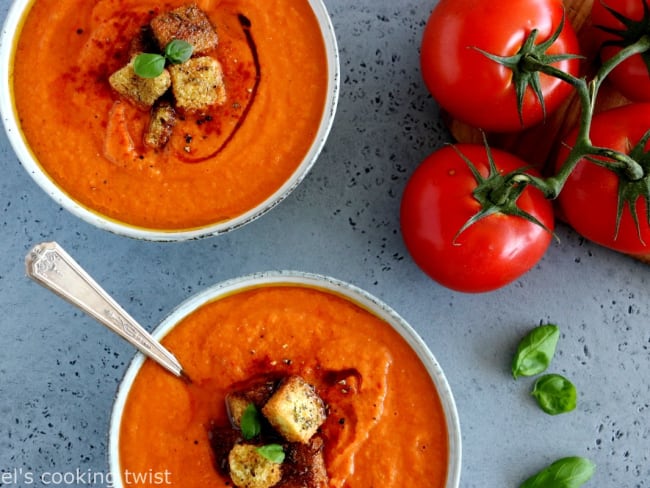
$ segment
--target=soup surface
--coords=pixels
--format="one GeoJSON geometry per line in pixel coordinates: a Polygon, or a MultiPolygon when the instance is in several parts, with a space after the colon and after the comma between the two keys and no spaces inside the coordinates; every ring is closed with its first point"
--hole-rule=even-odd
{"type": "Polygon", "coordinates": [[[328,407],[328,416],[320,431],[325,442],[324,456],[331,487],[440,488],[445,486],[448,458],[447,429],[440,400],[430,377],[415,353],[390,325],[348,300],[328,292],[306,287],[277,285],[248,289],[204,305],[184,319],[162,341],[180,360],[192,380],[190,385],[167,373],[151,361],[146,361],[137,376],[127,399],[120,430],[120,466],[126,486],[155,486],[154,474],[174,485],[189,488],[228,486],[228,479],[218,472],[209,439],[210,426],[228,423],[224,398],[235,385],[261,374],[282,375],[298,374],[314,385],[328,407]],[[150,476],[145,484],[128,484],[137,474],[150,476]]]}
{"type": "Polygon", "coordinates": [[[294,173],[315,138],[323,111],[327,82],[327,63],[324,44],[315,16],[307,0],[199,0],[195,3],[207,14],[219,37],[218,46],[207,54],[221,62],[227,98],[225,104],[179,117],[169,142],[161,149],[148,148],[142,140],[150,112],[124,100],[109,86],[108,77],[129,62],[132,39],[157,15],[188,4],[188,0],[35,0],[24,22],[15,53],[13,83],[16,107],[24,137],[41,166],[65,192],[85,207],[124,223],[150,229],[175,230],[196,228],[233,218],[264,202],[294,173]]]}

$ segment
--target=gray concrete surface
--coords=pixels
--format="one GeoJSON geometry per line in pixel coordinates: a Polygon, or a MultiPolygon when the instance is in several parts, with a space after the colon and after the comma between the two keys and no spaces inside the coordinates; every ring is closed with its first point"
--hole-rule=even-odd
{"type": "MultiPolygon", "coordinates": [[[[434,1],[326,0],[337,34],[341,54],[342,82],[339,109],[328,144],[309,176],[287,200],[260,219],[228,235],[185,243],[142,242],[102,232],[76,219],[43,194],[19,164],[4,135],[0,133],[0,339],[0,487],[47,486],[43,473],[107,472],[107,430],[113,395],[134,350],[89,318],[25,277],[23,259],[30,246],[45,240],[58,240],[133,316],[151,329],[186,297],[224,279],[264,270],[291,269],[327,274],[362,287],[392,306],[423,336],[444,369],[455,395],[462,427],[464,455],[461,486],[465,488],[516,487],[532,473],[559,457],[574,455],[588,456],[598,467],[589,487],[644,488],[650,486],[650,326],[649,267],[585,241],[564,226],[559,228],[560,243],[554,242],[543,260],[530,273],[512,285],[490,294],[466,295],[450,291],[429,280],[411,261],[399,234],[398,210],[402,189],[419,161],[449,138],[438,118],[438,109],[421,82],[418,61],[419,39],[434,1]],[[508,368],[519,338],[532,326],[549,321],[559,324],[563,334],[551,369],[572,379],[580,392],[577,411],[552,418],[539,410],[529,395],[530,380],[511,380],[508,368]],[[28,472],[37,479],[27,484],[28,472]]],[[[4,19],[9,1],[0,0],[0,13],[4,19]]],[[[90,486],[78,482],[58,486],[90,486]]]]}

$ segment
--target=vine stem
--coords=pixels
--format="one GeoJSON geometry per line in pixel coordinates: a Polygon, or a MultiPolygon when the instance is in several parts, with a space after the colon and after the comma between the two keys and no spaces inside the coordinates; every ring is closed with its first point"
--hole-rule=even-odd
{"type": "Polygon", "coordinates": [[[639,163],[624,153],[607,148],[599,147],[593,145],[590,138],[591,122],[594,114],[597,97],[603,81],[615,67],[632,56],[648,51],[650,47],[650,36],[644,35],[636,42],[624,48],[615,55],[603,63],[595,75],[588,83],[585,77],[576,77],[548,64],[540,62],[534,56],[524,57],[522,61],[527,69],[539,71],[569,83],[573,86],[579,99],[581,110],[577,138],[566,159],[554,175],[546,178],[532,176],[522,172],[514,172],[509,179],[513,185],[529,184],[537,188],[549,199],[557,198],[568,178],[579,162],[585,157],[589,156],[605,159],[601,164],[624,172],[629,179],[634,180],[641,179],[644,175],[643,169],[639,163]]]}

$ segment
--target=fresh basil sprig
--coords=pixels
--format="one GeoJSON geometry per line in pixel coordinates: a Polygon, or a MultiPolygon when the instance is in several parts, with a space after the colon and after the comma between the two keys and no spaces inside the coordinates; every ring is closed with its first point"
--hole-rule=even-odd
{"type": "Polygon", "coordinates": [[[558,374],[548,374],[541,377],[535,382],[531,393],[535,398],[543,411],[551,415],[555,415],[572,411],[576,408],[577,400],[577,392],[575,386],[566,378],[558,374]]]}
{"type": "Polygon", "coordinates": [[[243,413],[240,422],[241,433],[245,440],[250,440],[260,434],[261,430],[261,424],[260,415],[257,409],[253,403],[249,403],[243,413]]]}
{"type": "Polygon", "coordinates": [[[175,39],[166,44],[164,56],[169,62],[173,64],[180,64],[185,62],[190,59],[193,53],[193,46],[189,43],[185,41],[179,39],[175,39]]]}
{"type": "Polygon", "coordinates": [[[578,488],[588,481],[592,476],[595,470],[595,466],[590,460],[580,457],[567,457],[558,460],[525,481],[519,488],[578,488]]]}
{"type": "Polygon", "coordinates": [[[512,364],[512,374],[515,379],[521,376],[533,376],[542,372],[547,369],[554,354],[560,334],[558,326],[551,324],[547,324],[538,326],[529,332],[520,342],[512,364]]]}
{"type": "Polygon", "coordinates": [[[155,78],[161,75],[167,62],[174,64],[180,64],[189,60],[193,52],[193,46],[188,42],[178,39],[174,39],[167,44],[163,54],[147,53],[142,53],[135,57],[133,67],[136,74],[142,78],[155,78]]]}
{"type": "Polygon", "coordinates": [[[162,55],[150,53],[141,53],[134,60],[133,68],[136,74],[137,75],[142,78],[155,78],[163,72],[166,61],[162,55]]]}
{"type": "Polygon", "coordinates": [[[285,458],[285,453],[282,446],[278,444],[268,444],[256,448],[256,451],[261,455],[272,462],[277,464],[281,464],[285,458]]]}

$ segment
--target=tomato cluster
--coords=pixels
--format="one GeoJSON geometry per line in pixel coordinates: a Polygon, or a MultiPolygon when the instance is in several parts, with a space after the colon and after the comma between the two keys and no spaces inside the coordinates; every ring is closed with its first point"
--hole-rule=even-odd
{"type": "Polygon", "coordinates": [[[452,289],[467,292],[491,291],[510,283],[535,266],[544,255],[552,239],[555,209],[573,228],[587,238],[624,253],[643,255],[650,253],[650,102],[650,84],[650,8],[647,0],[594,0],[589,26],[599,45],[593,75],[582,74],[580,47],[562,0],[520,0],[505,7],[491,0],[440,0],[433,10],[424,31],[420,54],[422,74],[425,84],[443,111],[454,119],[487,133],[516,133],[530,127],[543,127],[547,118],[576,95],[581,107],[578,127],[558,145],[557,160],[548,163],[543,176],[530,169],[531,165],[508,152],[481,144],[463,143],[442,147],[425,159],[412,175],[403,193],[400,216],[403,239],[416,264],[433,279],[452,289]],[[604,78],[630,101],[623,107],[595,114],[596,98],[604,78]]]}

